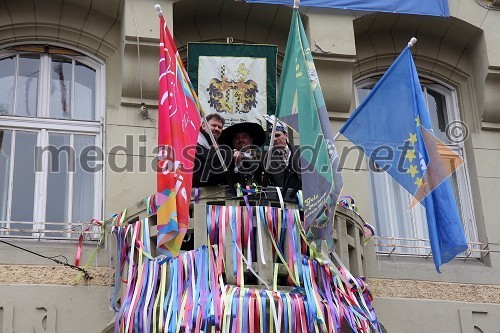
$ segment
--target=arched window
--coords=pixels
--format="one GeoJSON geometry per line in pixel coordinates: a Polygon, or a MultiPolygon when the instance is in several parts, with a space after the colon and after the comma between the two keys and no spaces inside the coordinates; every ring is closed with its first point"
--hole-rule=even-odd
{"type": "Polygon", "coordinates": [[[66,49],[43,46],[24,46],[0,50],[0,232],[3,236],[47,238],[69,238],[78,237],[79,223],[85,223],[101,215],[102,187],[102,165],[97,162],[102,156],[102,65],[79,53],[66,49]]]}
{"type": "MultiPolygon", "coordinates": [[[[378,249],[379,253],[385,253],[409,255],[429,255],[431,251],[428,236],[425,208],[418,204],[413,210],[408,208],[412,197],[405,189],[388,174],[372,163],[369,168],[373,215],[376,226],[376,233],[380,237],[378,249]]],[[[478,249],[478,238],[467,167],[467,161],[463,142],[465,138],[454,137],[449,128],[461,120],[455,91],[437,83],[421,79],[421,84],[430,114],[434,133],[446,146],[458,154],[465,162],[452,175],[450,179],[459,211],[461,216],[469,248],[464,255],[478,257],[480,252],[469,251],[478,249]]],[[[364,100],[375,84],[377,79],[370,78],[360,81],[356,85],[356,100],[357,106],[364,100]]],[[[445,166],[452,167],[455,162],[453,158],[442,153],[445,166]]]]}

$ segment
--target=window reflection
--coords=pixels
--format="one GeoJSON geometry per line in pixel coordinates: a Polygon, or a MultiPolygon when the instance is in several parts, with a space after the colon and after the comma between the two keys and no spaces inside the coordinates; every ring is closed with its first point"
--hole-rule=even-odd
{"type": "Polygon", "coordinates": [[[74,119],[85,120],[95,120],[95,115],[94,109],[95,101],[95,70],[92,69],[80,63],[76,63],[75,68],[75,90],[74,119]]]}
{"type": "Polygon", "coordinates": [[[14,95],[15,75],[15,57],[11,57],[0,60],[0,114],[12,114],[13,112],[14,95]]]}
{"type": "Polygon", "coordinates": [[[7,218],[7,211],[9,183],[9,175],[10,169],[11,153],[12,131],[0,130],[0,221],[5,221],[7,218]]]}
{"type": "Polygon", "coordinates": [[[87,161],[81,161],[79,157],[82,157],[82,150],[86,147],[95,146],[95,136],[78,135],[74,135],[74,146],[77,158],[76,169],[73,180],[73,206],[72,221],[89,221],[93,218],[94,208],[93,194],[94,192],[94,173],[84,171],[82,167],[83,163],[87,163],[87,161]]]}
{"type": "Polygon", "coordinates": [[[427,101],[433,129],[435,134],[439,139],[445,143],[451,143],[446,136],[445,132],[448,121],[446,117],[446,102],[445,97],[441,94],[437,92],[430,89],[426,88],[424,92],[427,101]]]}
{"type": "MultiPolygon", "coordinates": [[[[70,143],[70,134],[57,134],[49,133],[49,148],[56,148],[49,154],[48,163],[47,186],[46,219],[47,222],[61,222],[68,221],[68,214],[67,210],[69,194],[69,154],[71,154],[70,143]]],[[[60,228],[54,225],[47,225],[45,228],[51,230],[60,228]]]]}
{"type": "MultiPolygon", "coordinates": [[[[72,58],[52,55],[46,65],[50,63],[50,77],[51,83],[50,87],[49,118],[61,119],[96,120],[95,110],[96,96],[96,70],[82,63],[76,61],[72,58]]],[[[12,114],[31,117],[43,116],[45,111],[39,110],[37,105],[39,76],[42,64],[39,53],[25,53],[19,55],[6,58],[0,60],[0,114],[12,114]],[[16,79],[16,67],[18,73],[16,79]]]]}
{"type": "Polygon", "coordinates": [[[14,160],[14,171],[13,184],[11,221],[33,221],[34,203],[35,175],[34,164],[34,150],[37,140],[37,133],[33,132],[15,131],[15,137],[14,160]]]}
{"type": "Polygon", "coordinates": [[[18,63],[19,70],[17,86],[17,98],[16,115],[34,117],[37,115],[37,103],[38,81],[40,62],[38,57],[31,57],[23,56],[19,58],[19,65],[18,63]]]}
{"type": "Polygon", "coordinates": [[[95,201],[97,189],[94,182],[101,179],[101,170],[91,173],[85,172],[77,159],[83,149],[89,145],[101,147],[101,142],[95,141],[103,131],[97,119],[96,105],[100,92],[96,90],[100,66],[97,62],[74,51],[46,46],[32,45],[4,49],[0,51],[0,115],[11,115],[0,120],[0,234],[8,236],[61,238],[78,237],[78,232],[70,233],[70,229],[78,229],[73,223],[89,221],[99,215],[100,208],[95,201]],[[37,117],[36,121],[31,121],[26,127],[26,117],[37,117]],[[35,145],[39,145],[40,156],[35,155],[35,145]],[[38,85],[45,82],[50,83],[48,87],[38,85]],[[33,226],[42,232],[34,231],[33,226]],[[79,121],[65,121],[72,119],[79,121]]]}
{"type": "Polygon", "coordinates": [[[53,58],[51,66],[51,85],[50,108],[50,118],[67,119],[71,119],[71,93],[72,71],[72,64],[71,60],[53,58]]]}

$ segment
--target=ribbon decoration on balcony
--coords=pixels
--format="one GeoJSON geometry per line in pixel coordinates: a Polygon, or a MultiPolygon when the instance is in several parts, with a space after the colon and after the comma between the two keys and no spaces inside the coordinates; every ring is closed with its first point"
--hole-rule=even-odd
{"type": "Polygon", "coordinates": [[[100,235],[96,247],[83,266],[84,271],[80,273],[75,277],[73,281],[73,285],[78,285],[83,278],[87,278],[85,272],[94,261],[100,249],[102,244],[105,239],[105,228],[110,225],[117,226],[122,225],[125,219],[127,213],[127,209],[118,214],[112,214],[109,219],[104,220],[92,219],[82,230],[82,234],[80,235],[75,256],[75,266],[79,266],[82,253],[83,249],[82,248],[83,242],[85,239],[84,235],[87,234],[92,233],[92,229],[97,227],[101,230],[98,232],[100,235]]]}
{"type": "MultiPolygon", "coordinates": [[[[116,275],[112,305],[117,314],[114,332],[194,332],[207,331],[213,326],[217,332],[292,332],[303,331],[338,332],[345,321],[354,331],[373,332],[381,331],[371,303],[372,298],[363,278],[355,278],[343,268],[336,270],[319,259],[314,259],[304,255],[300,239],[305,240],[298,210],[271,207],[229,206],[207,206],[207,226],[209,246],[181,253],[177,258],[152,257],[149,230],[150,220],[146,218],[130,225],[114,225],[112,232],[117,239],[116,275]],[[244,287],[244,263],[251,268],[254,257],[265,257],[261,250],[252,248],[255,238],[262,240],[267,235],[273,243],[274,255],[280,257],[290,275],[291,284],[296,286],[289,292],[277,291],[275,281],[273,290],[264,290],[244,287]],[[223,278],[225,252],[231,246],[236,285],[228,285],[223,278]],[[117,306],[118,291],[122,285],[121,307],[117,306]],[[231,240],[225,238],[227,230],[232,230],[231,240]],[[348,286],[344,281],[349,280],[355,287],[348,286]]],[[[273,259],[262,263],[277,269],[273,259]]]]}

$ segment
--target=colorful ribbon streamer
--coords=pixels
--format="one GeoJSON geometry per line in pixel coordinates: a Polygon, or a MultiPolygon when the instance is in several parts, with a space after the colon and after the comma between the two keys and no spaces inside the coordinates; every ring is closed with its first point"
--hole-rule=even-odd
{"type": "MultiPolygon", "coordinates": [[[[205,332],[230,333],[255,332],[266,333],[277,332],[340,332],[343,325],[347,324],[354,332],[382,332],[371,304],[372,298],[364,278],[354,278],[344,266],[334,267],[328,258],[321,258],[316,249],[310,250],[317,258],[307,256],[307,246],[298,209],[283,209],[276,207],[248,206],[207,206],[207,219],[208,245],[191,251],[183,252],[176,258],[152,257],[151,252],[148,217],[131,225],[116,224],[112,231],[117,243],[115,288],[111,305],[116,312],[115,332],[205,332]],[[263,252],[261,245],[266,236],[273,245],[273,263],[265,263],[271,267],[282,265],[289,275],[288,283],[295,287],[289,292],[245,287],[245,275],[249,272],[260,278],[253,268],[258,252],[263,252]],[[226,251],[231,248],[233,267],[225,267],[226,251]],[[224,276],[230,272],[234,274],[236,285],[227,285],[224,276]],[[117,297],[121,288],[122,294],[119,309],[117,297]]],[[[261,278],[262,286],[267,283],[261,278]]]]}

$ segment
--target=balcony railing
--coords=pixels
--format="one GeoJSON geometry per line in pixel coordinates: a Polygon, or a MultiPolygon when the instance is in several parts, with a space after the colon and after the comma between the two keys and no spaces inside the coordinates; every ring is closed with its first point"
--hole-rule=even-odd
{"type": "MultiPolygon", "coordinates": [[[[336,253],[348,270],[355,276],[364,276],[364,232],[362,219],[354,212],[337,204],[335,216],[333,235],[336,253]]],[[[225,186],[201,188],[196,198],[192,199],[190,210],[190,221],[182,249],[187,251],[195,249],[207,244],[208,237],[206,219],[207,206],[246,206],[245,199],[229,194],[225,186]]],[[[257,206],[263,206],[280,207],[280,200],[274,188],[261,188],[258,193],[247,196],[249,205],[253,208],[254,220],[257,206]]],[[[273,265],[264,265],[259,251],[255,251],[254,271],[269,284],[272,280],[273,274],[273,265]]],[[[146,200],[142,200],[135,205],[127,209],[126,223],[132,223],[147,216],[146,200]]],[[[263,248],[265,262],[272,262],[273,246],[271,240],[265,233],[263,238],[255,237],[255,249],[263,248]]],[[[226,277],[229,283],[234,283],[234,277],[231,270],[232,264],[232,257],[228,254],[226,258],[226,277]]],[[[284,208],[298,209],[297,200],[283,200],[284,208]]],[[[151,225],[150,234],[156,243],[156,225],[151,225]]],[[[231,239],[232,235],[231,228],[226,229],[226,239],[231,239]]],[[[281,266],[278,273],[284,277],[288,273],[281,266]]],[[[156,224],[154,215],[152,216],[153,224],[156,224]]],[[[231,246],[229,241],[226,246],[231,246]]],[[[224,253],[230,254],[231,250],[224,253]]]]}

